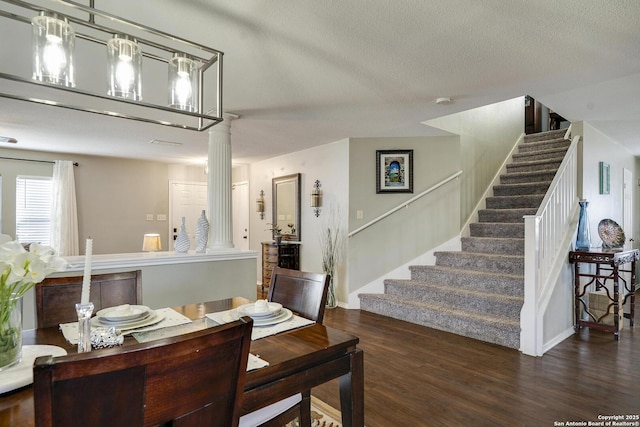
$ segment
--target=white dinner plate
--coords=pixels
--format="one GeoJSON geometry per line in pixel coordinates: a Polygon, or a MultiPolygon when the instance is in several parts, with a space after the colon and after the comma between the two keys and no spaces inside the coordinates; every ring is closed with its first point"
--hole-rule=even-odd
{"type": "Polygon", "coordinates": [[[100,317],[106,320],[114,322],[119,322],[136,319],[140,320],[148,315],[150,308],[143,305],[129,305],[127,310],[125,305],[111,307],[105,308],[96,312],[96,316],[100,317]]]}
{"type": "Polygon", "coordinates": [[[133,321],[126,323],[115,325],[111,322],[105,322],[99,317],[92,317],[91,322],[92,326],[97,327],[115,327],[122,331],[140,328],[153,325],[163,320],[165,316],[163,314],[159,314],[152,310],[151,311],[151,315],[143,320],[133,321]]]}
{"type": "MultiPolygon", "coordinates": [[[[290,310],[286,308],[282,308],[279,314],[273,317],[264,318],[260,319],[253,319],[253,326],[267,326],[283,322],[290,319],[294,315],[290,310]]],[[[237,320],[239,317],[245,315],[237,310],[236,308],[235,313],[228,315],[230,321],[237,320]]]]}
{"type": "Polygon", "coordinates": [[[151,310],[143,314],[142,316],[131,319],[121,320],[111,320],[108,318],[97,316],[101,323],[107,324],[112,326],[116,326],[125,325],[135,322],[139,322],[147,319],[152,316],[154,312],[151,310]]]}
{"type": "Polygon", "coordinates": [[[0,372],[0,394],[5,393],[30,384],[33,382],[33,363],[37,357],[49,355],[56,356],[62,356],[67,354],[66,350],[60,347],[49,345],[22,345],[22,357],[20,362],[15,365],[0,372]]]}
{"type": "Polygon", "coordinates": [[[279,315],[282,309],[282,305],[278,303],[274,302],[269,302],[268,306],[266,311],[256,311],[256,307],[254,303],[245,304],[241,306],[239,306],[236,310],[244,315],[247,315],[255,319],[273,317],[279,315]]]}

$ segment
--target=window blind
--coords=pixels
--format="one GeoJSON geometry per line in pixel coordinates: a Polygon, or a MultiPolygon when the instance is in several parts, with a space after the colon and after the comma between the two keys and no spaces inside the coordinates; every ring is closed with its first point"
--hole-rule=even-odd
{"type": "Polygon", "coordinates": [[[50,244],[51,217],[52,205],[52,181],[50,177],[36,177],[18,176],[16,179],[16,239],[21,243],[33,243],[50,244]]]}

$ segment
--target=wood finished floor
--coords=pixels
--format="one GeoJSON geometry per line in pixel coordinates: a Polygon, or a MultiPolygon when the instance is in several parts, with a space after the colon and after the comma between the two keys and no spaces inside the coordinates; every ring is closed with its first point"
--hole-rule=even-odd
{"type": "MultiPolygon", "coordinates": [[[[365,422],[367,427],[430,426],[558,426],[571,421],[597,422],[599,415],[636,416],[640,414],[640,336],[640,324],[632,331],[626,319],[619,343],[615,341],[612,334],[584,329],[553,348],[542,357],[531,357],[514,350],[362,311],[337,308],[326,311],[324,324],[359,336],[365,362],[365,422]]],[[[338,380],[313,389],[312,394],[339,409],[338,380]]]]}

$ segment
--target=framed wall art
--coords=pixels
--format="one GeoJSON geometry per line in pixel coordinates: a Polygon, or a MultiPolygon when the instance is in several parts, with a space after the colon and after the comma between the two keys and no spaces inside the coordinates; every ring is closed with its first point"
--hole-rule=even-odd
{"type": "Polygon", "coordinates": [[[376,193],[413,193],[413,150],[376,150],[376,193]]]}
{"type": "Polygon", "coordinates": [[[605,162],[599,162],[599,193],[605,195],[610,194],[610,165],[605,162]]]}

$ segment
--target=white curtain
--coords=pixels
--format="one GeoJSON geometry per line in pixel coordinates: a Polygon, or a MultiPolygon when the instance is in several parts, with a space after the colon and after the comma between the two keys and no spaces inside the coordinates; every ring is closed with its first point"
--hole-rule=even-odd
{"type": "Polygon", "coordinates": [[[78,226],[74,171],[74,166],[72,161],[62,160],[56,160],[53,169],[53,201],[52,212],[51,245],[57,252],[61,256],[70,256],[79,255],[78,226]]]}

